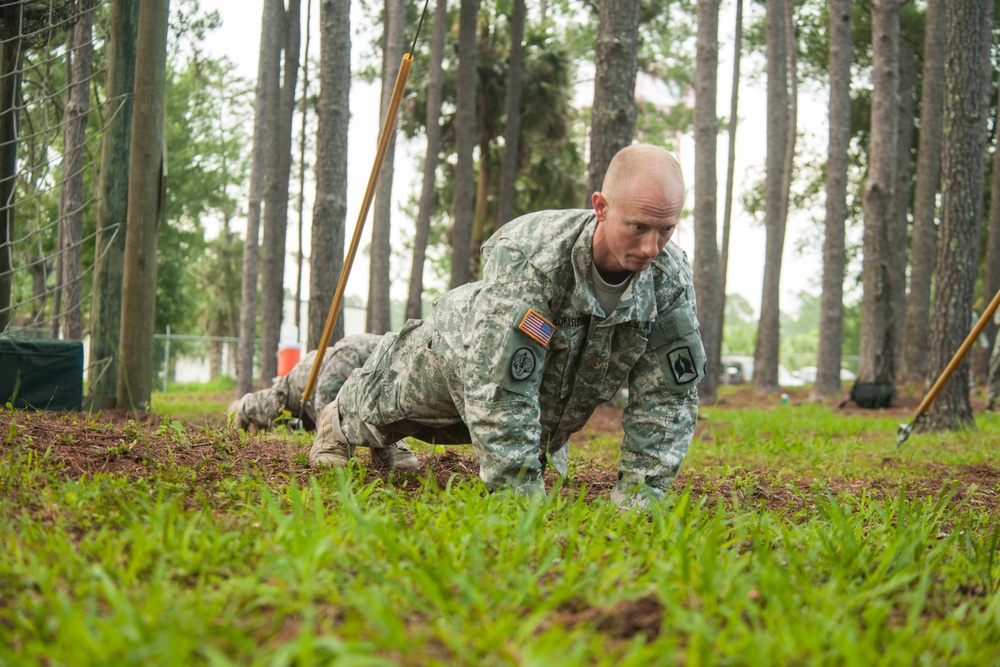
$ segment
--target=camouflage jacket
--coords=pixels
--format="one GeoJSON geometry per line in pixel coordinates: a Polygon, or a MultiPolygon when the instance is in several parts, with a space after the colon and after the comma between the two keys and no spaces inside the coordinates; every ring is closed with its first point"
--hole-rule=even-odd
{"type": "Polygon", "coordinates": [[[504,226],[483,246],[484,280],[453,290],[440,299],[428,321],[446,344],[448,350],[435,353],[448,376],[451,393],[483,464],[483,478],[490,484],[490,461],[483,462],[481,452],[489,452],[499,472],[517,461],[527,461],[540,446],[553,452],[565,444],[570,434],[582,428],[598,405],[613,398],[627,379],[629,396],[623,417],[623,439],[618,482],[611,496],[624,506],[660,498],[677,473],[693,436],[697,412],[697,385],[705,373],[705,355],[699,333],[691,269],[683,251],[670,242],[649,268],[635,275],[613,313],[604,313],[591,287],[592,242],[597,220],[591,210],[544,211],[526,215],[504,226]]]}

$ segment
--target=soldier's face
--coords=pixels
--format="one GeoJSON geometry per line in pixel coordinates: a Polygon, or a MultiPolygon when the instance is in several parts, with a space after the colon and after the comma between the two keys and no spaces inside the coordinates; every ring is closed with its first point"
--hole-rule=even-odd
{"type": "Polygon", "coordinates": [[[683,204],[683,186],[671,183],[666,186],[656,178],[641,176],[620,194],[613,195],[610,199],[600,192],[594,193],[592,199],[598,223],[593,242],[594,261],[602,277],[615,283],[625,279],[629,273],[642,271],[648,267],[670,239],[679,222],[683,204]]]}

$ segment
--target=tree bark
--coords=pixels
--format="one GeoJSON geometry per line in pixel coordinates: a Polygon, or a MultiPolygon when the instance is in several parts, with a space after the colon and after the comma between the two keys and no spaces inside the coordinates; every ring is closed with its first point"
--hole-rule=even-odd
{"type": "MultiPolygon", "coordinates": [[[[929,336],[928,385],[940,375],[969,333],[979,251],[985,175],[986,123],[989,109],[990,71],[989,57],[993,11],[993,0],[952,0],[947,3],[945,80],[949,83],[943,105],[942,204],[941,242],[938,247],[936,267],[937,280],[933,300],[934,317],[929,336]]],[[[969,363],[964,359],[927,412],[921,428],[927,430],[953,430],[974,426],[969,397],[969,363]]]]}
{"type": "Polygon", "coordinates": [[[875,0],[872,11],[873,81],[869,170],[863,193],[864,222],[862,279],[863,283],[858,383],[879,385],[885,392],[895,391],[895,326],[892,319],[901,315],[895,311],[892,295],[891,255],[894,244],[900,241],[890,237],[892,206],[896,183],[899,87],[899,0],[875,0]]]}
{"type": "Polygon", "coordinates": [[[255,115],[248,198],[247,225],[243,257],[236,395],[240,397],[253,389],[253,362],[256,337],[257,293],[260,225],[265,165],[269,148],[268,140],[273,124],[277,122],[277,111],[279,83],[280,33],[282,10],[281,0],[264,0],[257,80],[254,105],[255,115]]]}
{"type": "Polygon", "coordinates": [[[300,0],[289,0],[281,25],[281,43],[284,54],[283,73],[278,100],[278,114],[269,143],[269,159],[265,173],[262,256],[261,261],[261,296],[262,300],[261,335],[261,377],[267,380],[277,375],[277,354],[284,307],[284,281],[290,178],[292,157],[292,125],[298,74],[301,32],[300,17],[300,0]]]}
{"type": "Polygon", "coordinates": [[[136,410],[145,410],[149,408],[153,377],[153,339],[155,312],[157,227],[162,207],[162,190],[165,98],[166,44],[169,0],[145,0],[140,7],[135,73],[136,77],[133,123],[131,137],[129,193],[122,301],[121,352],[117,394],[118,405],[136,410]]]}
{"type": "Polygon", "coordinates": [[[792,47],[787,42],[786,13],[786,0],[768,0],[766,14],[767,68],[767,129],[765,203],[765,224],[766,228],[765,261],[761,310],[756,343],[753,381],[757,392],[766,393],[779,391],[777,374],[779,345],[780,306],[779,302],[780,274],[785,228],[785,166],[790,123],[794,122],[789,117],[788,50],[792,47]]]}
{"type": "Polygon", "coordinates": [[[453,248],[450,287],[454,288],[468,282],[476,183],[473,156],[476,139],[476,112],[477,90],[476,61],[477,19],[479,0],[461,0],[459,31],[457,93],[455,120],[456,148],[456,163],[454,181],[454,222],[451,238],[453,248]]]}
{"type": "Polygon", "coordinates": [[[113,0],[112,7],[106,92],[106,126],[103,134],[97,222],[96,253],[91,318],[90,361],[87,371],[87,385],[91,403],[95,408],[113,407],[117,384],[122,282],[128,197],[128,171],[132,116],[139,0],[113,0]]]}
{"type": "MultiPolygon", "coordinates": [[[[717,241],[717,144],[718,128],[717,111],[718,33],[719,0],[699,0],[697,8],[697,25],[695,87],[695,163],[694,184],[695,194],[694,217],[695,246],[694,259],[694,286],[697,297],[699,319],[702,323],[701,334],[705,349],[715,351],[719,346],[721,318],[718,299],[719,263],[717,241]]],[[[711,353],[708,357],[707,374],[698,387],[699,399],[706,402],[715,402],[719,361],[717,355],[711,353]]]]}
{"type": "Polygon", "coordinates": [[[84,196],[84,152],[90,97],[90,80],[93,57],[92,26],[93,22],[93,0],[81,0],[77,6],[78,12],[75,25],[69,31],[67,54],[67,71],[69,77],[64,117],[64,142],[59,216],[60,234],[63,244],[60,249],[62,271],[61,282],[62,295],[62,336],[69,340],[81,340],[83,336],[82,297],[82,239],[84,196]]]}
{"type": "Polygon", "coordinates": [[[21,77],[19,71],[22,44],[17,29],[20,12],[23,6],[0,7],[0,67],[0,203],[0,283],[0,334],[6,330],[12,319],[12,258],[11,243],[14,224],[15,200],[17,172],[17,102],[20,98],[21,77]]]}
{"type": "Polygon", "coordinates": [[[905,322],[906,290],[907,246],[904,240],[908,238],[909,213],[912,190],[912,177],[911,158],[914,132],[916,63],[914,51],[907,43],[901,43],[899,57],[899,95],[896,156],[896,183],[887,236],[889,241],[887,259],[889,263],[889,299],[892,304],[893,320],[894,372],[898,373],[902,355],[902,342],[905,322]]]}
{"type": "Polygon", "coordinates": [[[736,9],[735,30],[733,50],[734,54],[731,93],[731,101],[728,128],[728,156],[722,238],[719,265],[719,278],[716,299],[719,318],[718,331],[714,353],[710,351],[709,355],[721,361],[722,343],[725,319],[726,293],[731,224],[733,205],[733,192],[735,176],[735,158],[736,134],[738,123],[738,98],[741,69],[743,8],[743,0],[736,0],[736,9]]]}
{"type": "Polygon", "coordinates": [[[304,227],[304,210],[307,136],[310,86],[309,71],[309,52],[311,37],[311,0],[306,0],[305,41],[303,49],[302,67],[303,71],[303,82],[300,114],[301,118],[298,161],[299,165],[298,184],[299,188],[296,205],[297,217],[297,241],[294,319],[298,341],[302,339],[302,283],[304,268],[303,237],[304,227]]]}
{"type": "Polygon", "coordinates": [[[588,190],[586,201],[589,208],[592,193],[600,190],[608,165],[615,154],[632,143],[635,129],[636,109],[634,96],[638,57],[639,0],[620,0],[600,3],[598,33],[595,48],[595,80],[590,142],[590,157],[588,169],[588,190]]]}
{"type": "MultiPolygon", "coordinates": [[[[396,137],[396,125],[386,129],[391,135],[375,194],[369,269],[369,286],[366,330],[371,333],[382,334],[391,329],[390,275],[392,194],[396,137]]],[[[404,40],[404,30],[406,6],[402,0],[384,0],[385,32],[383,37],[382,86],[381,92],[380,121],[384,121],[388,111],[395,84],[397,72],[405,49],[404,40]]]]}
{"type": "Polygon", "coordinates": [[[436,0],[428,75],[426,136],[427,146],[423,166],[422,187],[415,230],[413,257],[410,275],[406,318],[419,319],[423,314],[423,273],[429,236],[431,216],[435,200],[436,174],[442,142],[440,121],[442,101],[443,73],[442,69],[447,18],[447,0],[436,0]]]}
{"type": "Polygon", "coordinates": [[[945,0],[928,0],[924,42],[923,73],[920,107],[921,113],[916,185],[914,199],[914,217],[911,238],[910,264],[911,269],[903,336],[903,349],[898,377],[900,381],[924,380],[927,367],[927,349],[931,287],[935,259],[937,194],[939,189],[941,168],[942,114],[944,83],[945,15],[945,0]]]}
{"type": "MultiPolygon", "coordinates": [[[[351,44],[350,33],[350,0],[320,0],[320,91],[317,106],[316,191],[311,228],[310,292],[307,348],[313,350],[319,345],[343,266],[347,207],[347,173],[351,44]]],[[[331,340],[336,341],[344,336],[342,312],[338,314],[331,340]]]]}
{"type": "Polygon", "coordinates": [[[840,370],[842,361],[843,319],[843,285],[846,261],[845,246],[845,226],[847,215],[847,189],[848,153],[850,138],[851,104],[850,94],[852,42],[851,36],[852,0],[829,0],[829,67],[830,87],[828,151],[826,178],[826,208],[822,287],[816,384],[813,391],[816,398],[834,397],[841,392],[840,370]]]}
{"type": "Polygon", "coordinates": [[[494,229],[498,229],[513,218],[516,180],[519,160],[521,121],[522,65],[523,53],[522,45],[525,23],[525,0],[512,0],[510,47],[505,104],[504,144],[498,198],[498,209],[494,229]]]}
{"type": "MultiPolygon", "coordinates": [[[[991,298],[1000,290],[1000,134],[998,134],[992,160],[991,191],[988,225],[987,246],[985,256],[984,287],[984,301],[988,303],[991,298]]],[[[995,319],[991,318],[985,330],[992,351],[996,337],[1000,334],[1000,328],[995,323],[995,319]]],[[[998,104],[994,127],[1000,127],[1000,104],[998,104]]]]}

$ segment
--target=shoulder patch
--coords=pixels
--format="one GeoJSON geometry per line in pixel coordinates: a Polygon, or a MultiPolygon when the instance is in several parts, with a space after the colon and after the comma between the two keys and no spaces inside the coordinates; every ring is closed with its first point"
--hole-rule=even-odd
{"type": "Polygon", "coordinates": [[[522,347],[517,350],[512,357],[510,363],[510,373],[514,380],[521,381],[525,380],[533,374],[536,367],[536,359],[530,349],[526,347],[522,347]]]}
{"type": "Polygon", "coordinates": [[[678,385],[683,385],[691,382],[699,377],[697,369],[690,348],[686,346],[672,349],[668,354],[668,361],[675,380],[678,385]]]}
{"type": "Polygon", "coordinates": [[[529,309],[522,319],[517,328],[542,345],[546,347],[556,329],[555,325],[533,309],[529,309]]]}

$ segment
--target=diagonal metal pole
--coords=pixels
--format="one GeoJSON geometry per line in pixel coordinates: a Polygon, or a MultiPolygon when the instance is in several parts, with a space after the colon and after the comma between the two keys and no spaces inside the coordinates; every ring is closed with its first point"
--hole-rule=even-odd
{"type": "Polygon", "coordinates": [[[387,112],[380,132],[376,155],[362,203],[352,239],[347,252],[333,300],[328,315],[306,387],[301,398],[299,420],[300,424],[303,409],[313,394],[324,355],[335,326],[343,301],[346,286],[360,242],[369,210],[374,197],[382,168],[395,128],[396,120],[408,77],[413,61],[413,52],[427,9],[428,0],[426,0],[410,51],[403,56],[387,112]]]}
{"type": "Polygon", "coordinates": [[[965,356],[1000,305],[1000,291],[999,289],[972,330],[918,407],[916,417],[908,424],[900,424],[897,430],[897,447],[901,446],[908,438],[912,432],[914,427],[922,421],[926,412],[930,407],[965,356]]]}

